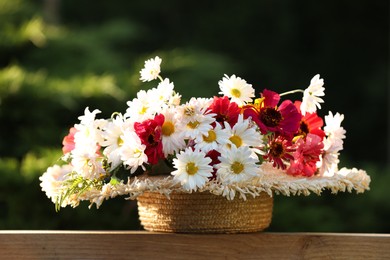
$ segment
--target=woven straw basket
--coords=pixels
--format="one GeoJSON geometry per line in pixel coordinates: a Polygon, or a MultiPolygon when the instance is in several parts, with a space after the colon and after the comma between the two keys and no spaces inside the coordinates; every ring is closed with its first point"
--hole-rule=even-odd
{"type": "Polygon", "coordinates": [[[245,201],[239,198],[229,201],[224,197],[215,195],[208,192],[197,192],[189,194],[185,193],[174,193],[170,194],[170,199],[163,194],[151,192],[147,192],[137,198],[139,215],[141,223],[146,230],[160,232],[195,233],[244,233],[262,231],[270,225],[272,216],[273,200],[268,194],[264,193],[255,198],[249,197],[245,201]]]}

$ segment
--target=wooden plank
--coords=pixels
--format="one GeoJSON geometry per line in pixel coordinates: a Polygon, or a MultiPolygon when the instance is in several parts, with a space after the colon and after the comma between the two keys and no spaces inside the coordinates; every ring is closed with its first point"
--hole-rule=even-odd
{"type": "Polygon", "coordinates": [[[223,234],[174,234],[145,232],[117,231],[0,231],[0,259],[390,259],[390,234],[343,234],[321,233],[277,233],[223,234]]]}

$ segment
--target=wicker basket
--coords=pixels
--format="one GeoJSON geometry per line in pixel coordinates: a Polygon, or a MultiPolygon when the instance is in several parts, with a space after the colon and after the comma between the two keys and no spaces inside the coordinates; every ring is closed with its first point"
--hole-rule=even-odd
{"type": "Polygon", "coordinates": [[[172,193],[169,200],[164,194],[147,192],[138,197],[138,208],[140,220],[145,229],[149,231],[187,233],[244,233],[261,231],[269,226],[272,218],[273,200],[268,194],[264,193],[255,198],[249,197],[245,201],[237,198],[232,201],[227,200],[225,197],[214,195],[208,192],[196,192],[191,194],[183,193],[172,193]]]}

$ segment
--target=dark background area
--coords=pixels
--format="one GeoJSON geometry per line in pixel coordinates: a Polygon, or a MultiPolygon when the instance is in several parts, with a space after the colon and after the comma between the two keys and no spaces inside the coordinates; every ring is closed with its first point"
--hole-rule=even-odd
{"type": "Polygon", "coordinates": [[[312,77],[318,72],[325,81],[325,101],[319,114],[323,116],[330,111],[345,114],[343,125],[347,132],[340,166],[364,168],[372,178],[371,190],[363,194],[343,193],[333,195],[326,191],[322,196],[294,197],[276,196],[273,221],[269,231],[386,232],[390,232],[390,208],[388,186],[390,182],[389,149],[389,1],[359,1],[269,1],[123,1],[48,0],[44,1],[0,0],[0,229],[140,229],[135,203],[119,198],[105,202],[99,210],[89,209],[87,202],[75,209],[66,208],[56,213],[53,205],[40,190],[38,177],[61,156],[61,142],[69,127],[73,125],[86,106],[102,110],[105,118],[115,111],[125,112],[127,100],[133,98],[138,90],[153,87],[153,83],[140,83],[138,73],[145,60],[157,55],[163,58],[162,74],[174,81],[176,90],[186,99],[192,96],[211,96],[218,93],[218,81],[225,75],[235,74],[245,79],[259,91],[265,88],[280,92],[307,87],[312,77]]]}

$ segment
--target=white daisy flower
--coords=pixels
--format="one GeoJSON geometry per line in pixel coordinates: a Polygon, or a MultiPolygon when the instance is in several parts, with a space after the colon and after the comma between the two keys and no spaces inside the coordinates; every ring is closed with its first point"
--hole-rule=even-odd
{"type": "Polygon", "coordinates": [[[251,84],[247,84],[245,80],[240,78],[233,75],[230,78],[225,74],[223,79],[218,82],[221,91],[218,93],[231,98],[231,101],[236,103],[240,106],[242,106],[249,102],[252,102],[252,97],[255,97],[254,90],[251,84]]]}
{"type": "Polygon", "coordinates": [[[166,108],[161,112],[164,116],[164,122],[162,126],[162,140],[164,156],[166,157],[170,154],[173,154],[181,149],[185,148],[186,144],[184,138],[183,125],[180,120],[177,120],[176,114],[176,110],[170,108],[166,108]]]}
{"type": "Polygon", "coordinates": [[[209,130],[207,135],[198,136],[195,140],[195,148],[196,148],[206,153],[212,150],[216,150],[229,142],[228,141],[229,136],[228,132],[224,131],[219,123],[218,122],[214,128],[214,129],[209,130]]]}
{"type": "Polygon", "coordinates": [[[259,160],[251,156],[252,152],[248,146],[244,146],[237,148],[233,145],[230,149],[223,149],[219,158],[221,163],[217,165],[217,176],[221,183],[228,184],[244,182],[257,175],[259,171],[257,164],[259,160]]]}
{"type": "Polygon", "coordinates": [[[321,107],[320,103],[324,102],[322,98],[320,98],[320,97],[325,95],[324,90],[326,89],[322,86],[324,85],[324,80],[320,78],[320,74],[316,74],[311,80],[309,87],[304,90],[304,92],[302,102],[300,108],[303,115],[307,113],[312,113],[316,111],[316,107],[321,108],[321,107]]]}
{"type": "MultiPolygon", "coordinates": [[[[228,122],[224,122],[225,126],[225,130],[229,135],[228,139],[230,145],[234,144],[238,148],[242,146],[249,146],[257,148],[263,146],[262,138],[260,133],[256,130],[257,126],[251,123],[250,119],[243,119],[243,115],[240,114],[237,122],[232,128],[228,122]]],[[[258,149],[254,149],[258,153],[263,153],[258,149]]]]}
{"type": "Polygon", "coordinates": [[[204,135],[208,135],[209,131],[213,128],[211,124],[215,122],[215,117],[214,119],[213,114],[207,114],[205,115],[200,115],[196,116],[193,120],[195,121],[188,122],[185,126],[184,135],[185,138],[189,138],[193,139],[201,137],[204,135]]]}
{"type": "Polygon", "coordinates": [[[153,59],[153,58],[146,61],[145,62],[144,68],[140,71],[140,76],[141,74],[140,80],[144,82],[151,81],[157,79],[161,71],[160,72],[160,67],[162,60],[162,59],[157,56],[153,59]]]}
{"type": "Polygon", "coordinates": [[[134,131],[125,131],[122,137],[123,139],[123,143],[122,148],[120,152],[121,159],[124,165],[128,167],[133,174],[140,166],[145,170],[143,164],[148,162],[148,156],[144,153],[146,146],[142,144],[140,139],[134,131]]]}
{"type": "Polygon", "coordinates": [[[120,156],[121,148],[123,144],[123,133],[125,122],[123,116],[120,114],[113,119],[109,122],[103,130],[104,141],[99,144],[104,148],[103,153],[107,158],[108,163],[111,163],[111,168],[115,168],[121,164],[121,160],[120,156]]]}
{"type": "Polygon", "coordinates": [[[174,180],[181,183],[183,188],[188,191],[195,191],[199,188],[204,187],[206,183],[212,175],[213,168],[209,164],[211,163],[211,159],[207,157],[205,153],[198,150],[193,151],[192,148],[188,148],[184,151],[181,151],[173,161],[174,166],[177,170],[170,173],[174,176],[174,180]]]}

